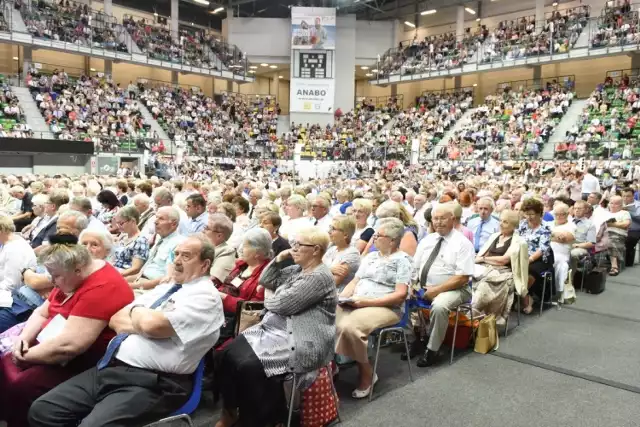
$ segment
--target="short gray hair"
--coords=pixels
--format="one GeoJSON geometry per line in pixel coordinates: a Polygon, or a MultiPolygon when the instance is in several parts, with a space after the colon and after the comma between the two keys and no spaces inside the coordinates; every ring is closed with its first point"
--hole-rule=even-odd
{"type": "Polygon", "coordinates": [[[166,212],[171,220],[175,222],[177,224],[179,224],[180,220],[180,214],[177,208],[172,206],[163,206],[158,209],[156,215],[160,214],[162,212],[166,212]]]}
{"type": "Polygon", "coordinates": [[[197,240],[201,243],[201,248],[199,256],[200,260],[203,261],[209,260],[212,266],[215,258],[215,248],[206,236],[202,233],[197,233],[190,236],[186,240],[193,239],[197,240]]]}
{"type": "Polygon", "coordinates": [[[486,196],[480,198],[477,203],[478,204],[481,202],[486,202],[490,204],[492,210],[495,210],[495,202],[493,198],[486,196]]]}
{"type": "Polygon", "coordinates": [[[214,228],[215,228],[225,236],[225,241],[229,239],[233,231],[233,222],[225,215],[221,213],[215,213],[210,215],[209,216],[209,222],[212,223],[214,228]]]}
{"type": "Polygon", "coordinates": [[[398,247],[405,233],[405,226],[403,222],[397,218],[384,218],[379,220],[376,232],[379,232],[382,228],[388,236],[398,247]]]}
{"type": "Polygon", "coordinates": [[[151,201],[151,199],[144,193],[140,193],[133,197],[133,203],[138,202],[144,206],[149,206],[151,201]]]}
{"type": "Polygon", "coordinates": [[[245,233],[243,240],[244,243],[248,245],[259,253],[263,255],[265,259],[269,259],[273,258],[273,252],[272,248],[273,240],[270,235],[269,232],[264,229],[260,228],[252,228],[245,233]]]}
{"type": "Polygon", "coordinates": [[[381,219],[386,218],[399,218],[400,214],[400,208],[398,203],[392,200],[387,200],[378,207],[376,211],[376,216],[381,219]]]}
{"type": "Polygon", "coordinates": [[[47,203],[49,202],[49,196],[45,194],[39,193],[32,197],[32,205],[37,206],[42,206],[47,203]]]}
{"type": "Polygon", "coordinates": [[[70,271],[87,266],[92,262],[92,258],[87,248],[82,245],[52,244],[54,245],[45,246],[39,257],[40,264],[44,265],[47,270],[53,269],[65,271],[70,271]]]}
{"type": "Polygon", "coordinates": [[[307,211],[308,203],[306,198],[302,196],[297,194],[293,194],[286,200],[287,206],[292,206],[296,207],[302,211],[304,212],[306,209],[307,211]]]}
{"type": "Polygon", "coordinates": [[[140,218],[140,214],[136,208],[132,205],[128,205],[121,208],[117,211],[116,216],[117,217],[121,218],[126,221],[134,221],[138,223],[140,218]]]}
{"type": "Polygon", "coordinates": [[[95,229],[86,229],[81,232],[78,238],[79,243],[84,236],[90,235],[95,237],[99,239],[109,254],[111,254],[114,248],[114,241],[112,235],[104,229],[93,228],[95,229]]]}
{"type": "Polygon", "coordinates": [[[169,205],[173,204],[173,195],[168,189],[160,187],[162,188],[157,188],[153,194],[154,199],[157,198],[162,201],[165,203],[163,204],[169,205]]]}
{"type": "Polygon", "coordinates": [[[90,199],[86,197],[75,197],[71,200],[70,205],[76,206],[81,209],[82,213],[89,214],[93,208],[90,199]]]}
{"type": "Polygon", "coordinates": [[[67,210],[58,215],[58,221],[62,220],[66,220],[68,218],[73,218],[75,226],[79,231],[83,231],[87,228],[89,223],[89,219],[87,218],[86,214],[76,211],[72,210],[67,210]]]}

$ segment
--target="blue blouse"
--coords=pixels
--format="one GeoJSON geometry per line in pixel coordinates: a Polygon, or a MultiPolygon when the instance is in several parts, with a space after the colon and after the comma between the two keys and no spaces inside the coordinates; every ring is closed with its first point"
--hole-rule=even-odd
{"type": "Polygon", "coordinates": [[[550,245],[551,231],[548,225],[542,224],[535,229],[532,229],[528,224],[527,220],[522,220],[518,229],[518,233],[527,243],[529,257],[539,250],[542,252],[542,258],[543,262],[547,262],[547,258],[551,255],[551,247],[550,245]]]}

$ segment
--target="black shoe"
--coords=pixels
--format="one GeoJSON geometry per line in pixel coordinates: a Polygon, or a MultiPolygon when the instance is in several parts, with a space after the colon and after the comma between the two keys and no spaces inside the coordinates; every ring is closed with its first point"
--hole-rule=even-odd
{"type": "Polygon", "coordinates": [[[417,366],[422,368],[423,367],[429,367],[435,365],[438,361],[438,352],[437,352],[427,349],[424,353],[417,361],[417,366]]]}
{"type": "MultiPolygon", "coordinates": [[[[424,341],[420,339],[417,339],[409,345],[409,358],[412,359],[421,354],[425,352],[426,346],[424,341]]],[[[401,360],[406,361],[407,359],[407,353],[402,351],[401,356],[401,360]]]]}

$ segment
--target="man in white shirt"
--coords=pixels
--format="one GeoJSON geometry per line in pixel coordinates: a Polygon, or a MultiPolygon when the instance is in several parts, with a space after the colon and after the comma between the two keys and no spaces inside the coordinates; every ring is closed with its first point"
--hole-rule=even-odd
{"type": "Polygon", "coordinates": [[[551,228],[551,246],[554,256],[555,287],[558,293],[559,302],[562,302],[562,294],[564,290],[564,285],[568,276],[572,244],[575,240],[576,224],[572,221],[568,221],[569,213],[569,207],[563,203],[556,203],[553,210],[554,218],[554,222],[551,228]]]}
{"type": "Polygon", "coordinates": [[[87,230],[101,231],[105,233],[109,233],[108,229],[104,223],[96,218],[93,214],[93,210],[91,200],[85,197],[76,197],[71,200],[69,207],[70,209],[81,213],[87,217],[88,221],[87,230]]]}
{"type": "MultiPolygon", "coordinates": [[[[172,194],[167,188],[159,188],[153,193],[153,198],[156,210],[162,207],[172,207],[174,199],[172,194]]],[[[186,236],[190,234],[190,221],[187,214],[181,208],[176,208],[180,217],[178,229],[179,234],[186,236]]],[[[150,244],[154,242],[156,232],[155,227],[155,215],[148,219],[141,232],[143,236],[147,237],[150,244]]]]}
{"type": "MultiPolygon", "coordinates": [[[[432,213],[432,221],[435,232],[428,235],[419,244],[414,259],[414,280],[421,288],[417,296],[431,302],[430,321],[430,337],[423,355],[417,362],[417,367],[425,367],[434,365],[437,361],[437,355],[446,333],[448,326],[449,313],[462,303],[468,302],[472,296],[468,283],[474,271],[475,252],[472,244],[463,234],[454,229],[454,203],[437,204],[432,213]]],[[[418,338],[412,347],[411,354],[416,352],[415,346],[420,349],[420,339],[418,338]]]]}
{"type": "Polygon", "coordinates": [[[328,232],[330,226],[332,221],[329,215],[330,205],[330,201],[322,196],[316,196],[312,198],[310,205],[311,213],[311,224],[317,226],[323,231],[328,232]]]}
{"type": "Polygon", "coordinates": [[[175,265],[171,282],[162,285],[123,308],[112,317],[109,326],[119,334],[111,340],[104,355],[96,367],[74,377],[40,398],[31,407],[29,414],[30,424],[41,426],[58,426],[66,423],[88,425],[145,425],[167,416],[183,406],[190,397],[193,387],[193,374],[201,360],[217,341],[224,319],[221,298],[209,279],[208,274],[214,255],[214,248],[202,235],[188,238],[176,247],[175,265]]]}
{"type": "Polygon", "coordinates": [[[593,175],[595,172],[595,168],[589,168],[587,172],[582,179],[582,187],[581,191],[583,200],[587,200],[590,193],[600,193],[600,187],[598,179],[593,175]]]}

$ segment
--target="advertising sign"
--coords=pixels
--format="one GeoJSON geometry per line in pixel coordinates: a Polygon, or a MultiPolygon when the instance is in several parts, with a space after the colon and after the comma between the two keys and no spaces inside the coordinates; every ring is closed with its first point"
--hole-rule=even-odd
{"type": "Polygon", "coordinates": [[[335,89],[335,81],[332,79],[292,79],[290,85],[290,112],[333,113],[335,89]]]}
{"type": "Polygon", "coordinates": [[[336,43],[336,12],[335,8],[310,7],[292,7],[292,49],[305,49],[334,50],[336,43]]]}

